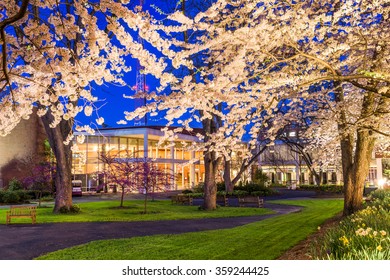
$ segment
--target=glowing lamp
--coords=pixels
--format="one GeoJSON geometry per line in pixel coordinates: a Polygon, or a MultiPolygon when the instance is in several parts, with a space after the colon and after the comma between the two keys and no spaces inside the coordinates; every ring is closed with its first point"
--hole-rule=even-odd
{"type": "Polygon", "coordinates": [[[383,187],[386,183],[387,180],[385,179],[379,179],[378,181],[378,185],[380,188],[384,188],[383,187]]]}

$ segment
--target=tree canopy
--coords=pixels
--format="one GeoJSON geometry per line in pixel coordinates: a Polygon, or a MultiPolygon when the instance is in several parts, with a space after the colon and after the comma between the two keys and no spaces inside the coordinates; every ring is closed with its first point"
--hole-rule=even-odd
{"type": "MultiPolygon", "coordinates": [[[[247,134],[251,137],[250,144],[252,148],[256,145],[259,133],[265,131],[271,142],[281,127],[293,120],[300,121],[302,114],[313,119],[308,132],[315,136],[318,145],[340,145],[343,161],[343,171],[347,190],[354,185],[360,190],[364,175],[368,170],[368,157],[378,139],[389,136],[390,56],[390,4],[380,0],[292,1],[217,0],[195,13],[188,13],[179,5],[185,5],[186,1],[179,1],[175,11],[164,14],[155,4],[153,12],[129,9],[129,1],[56,1],[22,0],[19,5],[14,2],[2,3],[0,27],[2,43],[0,130],[2,134],[9,132],[19,119],[31,115],[33,106],[37,106],[39,115],[52,114],[51,127],[73,118],[80,112],[90,116],[94,100],[93,87],[106,82],[124,85],[122,74],[130,70],[125,59],[130,56],[139,60],[144,72],[155,77],[160,85],[155,92],[143,93],[149,101],[146,106],[125,114],[128,120],[163,111],[170,126],[175,120],[188,130],[195,121],[214,127],[198,137],[205,140],[201,146],[206,153],[216,153],[227,158],[247,134]],[[134,36],[142,37],[143,45],[134,36]],[[201,61],[194,64],[194,57],[201,61]],[[213,119],[214,124],[205,122],[213,119]]],[[[93,131],[87,126],[77,126],[76,130],[93,131]]],[[[165,130],[168,138],[178,130],[165,130]]],[[[360,206],[354,202],[352,209],[360,206]]]]}

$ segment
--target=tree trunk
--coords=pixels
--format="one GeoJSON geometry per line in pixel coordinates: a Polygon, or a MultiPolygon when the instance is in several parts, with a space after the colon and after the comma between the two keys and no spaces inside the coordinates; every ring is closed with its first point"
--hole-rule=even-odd
{"type": "Polygon", "coordinates": [[[121,209],[123,206],[124,197],[125,189],[126,188],[122,187],[121,199],[120,204],[121,209]]]}
{"type": "Polygon", "coordinates": [[[233,192],[234,188],[234,185],[231,179],[231,161],[226,161],[226,159],[225,158],[224,165],[224,173],[223,175],[225,187],[225,191],[228,192],[233,192]]]}
{"type": "Polygon", "coordinates": [[[322,181],[322,171],[321,171],[318,173],[314,171],[313,173],[315,180],[315,184],[319,187],[321,185],[322,181]]]}
{"type": "Polygon", "coordinates": [[[145,191],[144,200],[144,214],[147,214],[147,199],[148,193],[149,192],[145,191]]]}
{"type": "Polygon", "coordinates": [[[205,171],[204,194],[204,203],[202,208],[205,210],[215,210],[216,208],[216,196],[217,192],[216,177],[215,179],[218,166],[218,160],[214,159],[215,157],[215,152],[205,152],[204,157],[205,167],[205,171]]]}
{"type": "Polygon", "coordinates": [[[71,175],[72,158],[71,145],[65,145],[64,142],[69,134],[72,130],[72,121],[68,121],[62,120],[56,127],[52,128],[50,126],[53,120],[53,118],[49,111],[41,119],[45,128],[46,133],[48,137],[48,140],[55,156],[56,160],[56,166],[55,189],[56,189],[55,204],[53,211],[57,213],[64,206],[68,211],[72,205],[72,194],[71,175]]]}
{"type": "MultiPolygon", "coordinates": [[[[342,136],[340,143],[342,155],[342,164],[344,183],[344,206],[343,215],[346,216],[351,214],[361,209],[363,198],[364,185],[369,171],[371,156],[376,139],[372,135],[372,131],[365,129],[356,129],[356,141],[353,132],[351,132],[346,135],[341,134],[342,136]],[[354,142],[355,144],[355,150],[354,147],[354,142]]],[[[372,107],[372,100],[369,96],[364,98],[362,116],[369,114],[370,107],[372,107]]],[[[338,125],[341,132],[345,131],[345,122],[338,125]]],[[[342,119],[346,119],[345,118],[342,113],[342,119]]]]}
{"type": "Polygon", "coordinates": [[[235,186],[241,178],[242,175],[261,154],[266,150],[267,146],[265,146],[262,148],[248,160],[243,160],[245,161],[241,164],[240,169],[236,175],[232,180],[231,177],[231,161],[226,161],[226,159],[225,158],[224,169],[224,176],[225,188],[226,192],[233,192],[235,186]]]}
{"type": "Polygon", "coordinates": [[[362,206],[364,186],[369,170],[371,156],[374,146],[375,142],[375,138],[371,136],[369,131],[365,130],[366,131],[358,131],[357,134],[356,146],[354,154],[351,153],[352,150],[350,146],[346,154],[350,153],[353,158],[353,163],[348,166],[343,166],[344,186],[344,215],[349,215],[359,210],[362,206]]]}

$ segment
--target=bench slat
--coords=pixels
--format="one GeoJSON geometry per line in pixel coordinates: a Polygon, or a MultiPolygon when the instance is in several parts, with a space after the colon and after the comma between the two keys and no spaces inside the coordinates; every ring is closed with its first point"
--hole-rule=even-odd
{"type": "Polygon", "coordinates": [[[36,222],[36,206],[10,206],[10,210],[6,212],[6,223],[7,225],[11,223],[11,218],[31,218],[32,220],[32,224],[35,224],[36,222]]]}
{"type": "Polygon", "coordinates": [[[171,199],[172,203],[174,203],[179,204],[177,203],[183,204],[187,204],[192,206],[193,204],[193,198],[187,195],[176,195],[171,197],[173,198],[171,199]]]}
{"type": "Polygon", "coordinates": [[[255,204],[260,208],[264,206],[264,199],[262,199],[258,197],[241,197],[243,198],[239,198],[239,206],[242,207],[243,207],[247,204],[255,204]]]}
{"type": "Polygon", "coordinates": [[[223,204],[223,206],[227,207],[229,206],[229,202],[228,197],[224,196],[217,196],[217,204],[223,204]]]}

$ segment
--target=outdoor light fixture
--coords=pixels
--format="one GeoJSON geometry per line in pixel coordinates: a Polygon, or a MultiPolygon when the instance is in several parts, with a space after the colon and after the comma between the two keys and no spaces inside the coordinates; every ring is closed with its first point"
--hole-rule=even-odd
{"type": "Polygon", "coordinates": [[[378,182],[379,189],[380,187],[382,189],[385,184],[386,184],[387,180],[385,179],[379,179],[378,182]]]}

